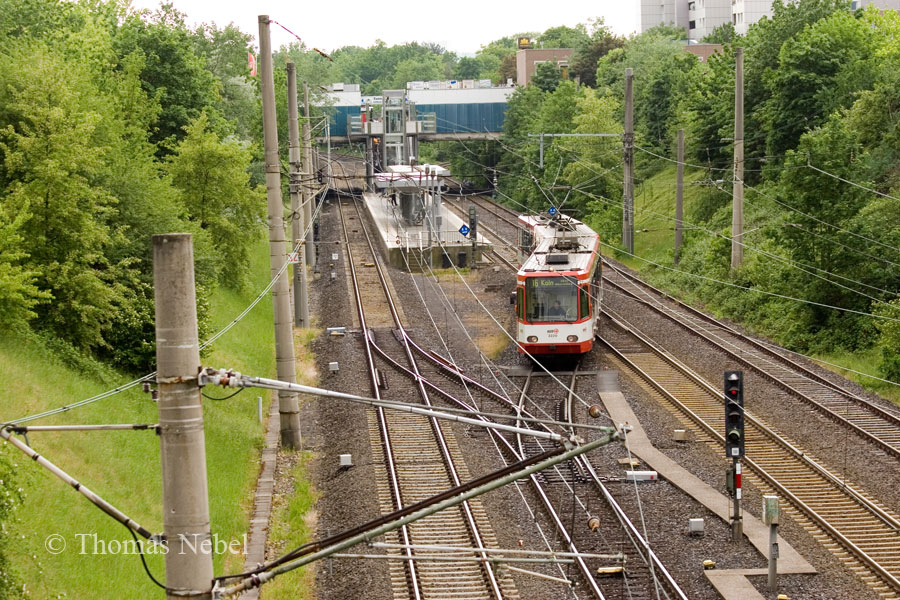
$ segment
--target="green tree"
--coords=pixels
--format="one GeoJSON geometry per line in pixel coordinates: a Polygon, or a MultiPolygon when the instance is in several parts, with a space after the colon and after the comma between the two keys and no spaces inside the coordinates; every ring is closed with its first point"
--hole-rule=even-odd
{"type": "Polygon", "coordinates": [[[167,170],[191,221],[208,233],[222,268],[220,276],[223,282],[238,288],[246,284],[245,268],[248,263],[250,246],[257,239],[264,216],[265,196],[263,189],[250,187],[248,169],[251,157],[250,151],[237,141],[222,140],[212,131],[207,115],[203,113],[185,128],[185,137],[175,148],[166,165],[167,170]]]}
{"type": "MultiPolygon", "coordinates": [[[[849,233],[859,212],[866,204],[866,194],[859,188],[844,184],[837,185],[833,178],[803,167],[810,161],[821,168],[849,180],[865,181],[865,159],[853,132],[848,129],[844,118],[836,113],[826,124],[802,136],[797,152],[789,152],[785,165],[791,167],[782,171],[775,193],[782,203],[796,210],[784,216],[791,225],[780,228],[777,238],[788,251],[794,261],[831,273],[852,274],[854,280],[864,275],[859,266],[861,252],[867,252],[868,245],[849,233]]],[[[817,334],[819,343],[828,349],[836,346],[853,349],[869,344],[874,340],[873,322],[866,318],[805,304],[796,311],[798,321],[806,331],[807,341],[817,334]]],[[[785,271],[785,280],[792,290],[803,290],[804,297],[815,302],[868,312],[871,302],[869,298],[850,289],[841,281],[832,282],[799,269],[785,271]]],[[[863,289],[869,296],[871,291],[863,289]]]]}
{"type": "MultiPolygon", "coordinates": [[[[31,309],[40,301],[49,299],[51,294],[39,290],[35,284],[37,273],[26,269],[21,262],[29,257],[21,248],[22,236],[19,232],[26,221],[31,218],[27,204],[19,207],[17,215],[5,215],[0,221],[0,324],[7,326],[28,321],[36,315],[31,309]]],[[[3,215],[3,203],[0,201],[0,215],[3,215]]]]}
{"type": "MultiPolygon", "coordinates": [[[[621,231],[621,204],[618,200],[621,196],[621,171],[615,167],[619,165],[621,154],[621,143],[619,138],[583,138],[564,138],[562,145],[571,160],[564,168],[563,176],[572,189],[568,205],[576,209],[579,215],[584,215],[586,222],[608,240],[617,240],[621,231]]],[[[573,118],[575,133],[621,133],[624,125],[617,117],[619,102],[612,97],[600,95],[595,90],[585,89],[583,95],[576,98],[576,112],[573,118]]]]}
{"type": "Polygon", "coordinates": [[[879,340],[879,345],[881,349],[882,357],[879,369],[883,377],[895,382],[900,382],[900,323],[895,321],[900,318],[900,300],[895,300],[889,303],[880,304],[876,309],[877,314],[894,319],[894,321],[878,320],[879,340]]]}
{"type": "Polygon", "coordinates": [[[529,83],[537,87],[546,92],[552,92],[560,84],[561,80],[560,70],[555,61],[548,61],[538,64],[532,77],[529,83]]]}
{"type": "Polygon", "coordinates": [[[659,26],[633,38],[622,49],[614,49],[599,60],[597,71],[597,87],[621,98],[624,90],[624,76],[626,67],[632,67],[634,72],[635,131],[646,141],[660,148],[669,148],[678,118],[677,112],[686,97],[698,84],[696,73],[699,68],[699,62],[695,56],[684,51],[684,44],[676,38],[683,33],[683,29],[659,26]]]}
{"type": "MultiPolygon", "coordinates": [[[[772,4],[772,18],[764,18],[750,27],[743,41],[745,49],[744,87],[745,91],[745,133],[745,159],[750,166],[757,167],[763,164],[763,159],[768,153],[766,147],[769,128],[766,105],[771,93],[767,83],[773,72],[778,70],[782,46],[800,34],[805,28],[834,13],[849,11],[850,4],[848,0],[801,0],[794,2],[775,0],[772,4]]],[[[721,98],[720,102],[727,102],[728,98],[721,98]]],[[[719,127],[724,127],[726,123],[719,123],[719,127]]],[[[773,164],[778,164],[777,158],[773,164]]]]}
{"type": "Polygon", "coordinates": [[[457,64],[454,75],[457,79],[475,79],[479,78],[481,72],[482,66],[478,59],[467,57],[462,57],[457,64]]]}
{"type": "Polygon", "coordinates": [[[155,123],[151,138],[164,155],[168,145],[158,145],[165,140],[181,140],[186,125],[203,111],[215,108],[219,102],[218,83],[215,76],[207,69],[206,62],[197,52],[195,46],[195,37],[185,24],[185,15],[177,11],[172,4],[164,4],[147,21],[140,15],[129,15],[117,32],[114,42],[119,55],[123,57],[139,52],[143,54],[144,65],[140,75],[143,87],[148,96],[158,100],[162,109],[155,123]]]}
{"type": "MultiPolygon", "coordinates": [[[[193,31],[193,41],[196,54],[202,57],[207,70],[218,79],[219,99],[218,108],[226,120],[232,124],[236,135],[245,140],[254,140],[261,144],[261,111],[256,83],[249,77],[248,53],[257,54],[252,45],[253,37],[241,31],[231,23],[221,30],[214,25],[203,24],[193,31]]],[[[302,69],[303,80],[313,81],[307,69],[302,69]]],[[[325,82],[316,77],[315,84],[325,82]]]]}
{"type": "Polygon", "coordinates": [[[405,59],[396,64],[393,75],[391,79],[391,85],[393,89],[406,89],[406,84],[411,81],[426,81],[444,78],[443,64],[439,56],[432,54],[427,54],[417,58],[405,59]]]}
{"type": "Polygon", "coordinates": [[[29,44],[22,51],[0,57],[0,69],[6,76],[0,100],[7,112],[8,124],[0,134],[6,180],[4,205],[15,214],[31,211],[32,217],[21,224],[22,250],[28,254],[39,288],[52,294],[54,301],[37,307],[41,325],[82,348],[95,348],[103,345],[103,332],[109,328],[117,307],[127,301],[127,290],[122,282],[130,278],[131,262],[129,258],[113,264],[105,254],[114,239],[108,221],[118,202],[106,189],[94,184],[104,176],[107,168],[104,158],[112,141],[104,119],[109,113],[104,94],[95,87],[93,74],[83,65],[69,61],[39,44],[29,44]]]}
{"type": "Polygon", "coordinates": [[[601,17],[592,22],[592,32],[589,38],[582,40],[575,48],[572,59],[571,72],[573,77],[578,77],[582,84],[595,87],[597,83],[596,74],[599,60],[612,50],[623,47],[626,40],[620,36],[616,36],[604,23],[601,17]]]}
{"type": "Polygon", "coordinates": [[[711,33],[710,33],[701,40],[702,43],[713,44],[720,44],[724,45],[733,43],[737,37],[733,23],[727,22],[714,28],[711,33]]]}
{"type": "Polygon", "coordinates": [[[542,33],[537,39],[538,44],[544,48],[575,48],[581,46],[589,40],[589,36],[587,32],[585,24],[579,24],[575,27],[559,26],[549,28],[542,33]]]}
{"type": "Polygon", "coordinates": [[[872,87],[875,76],[874,56],[878,37],[871,23],[846,12],[837,12],[812,24],[798,35],[783,44],[780,51],[778,68],[770,71],[765,78],[770,97],[759,109],[769,132],[766,149],[769,155],[782,155],[786,150],[794,147],[804,131],[825,121],[834,110],[840,107],[849,107],[857,91],[872,87]]]}

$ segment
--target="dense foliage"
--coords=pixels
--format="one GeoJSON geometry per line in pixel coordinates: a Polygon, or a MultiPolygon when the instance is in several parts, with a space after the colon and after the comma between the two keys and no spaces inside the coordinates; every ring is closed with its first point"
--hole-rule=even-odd
{"type": "Polygon", "coordinates": [[[153,320],[151,234],[178,231],[194,233],[200,298],[221,282],[240,287],[248,247],[263,223],[260,193],[249,177],[257,140],[242,129],[238,115],[258,112],[255,89],[246,75],[246,53],[250,39],[231,28],[190,30],[179,13],[166,4],[154,14],[134,14],[123,1],[77,4],[40,0],[13,2],[0,1],[0,212],[0,325],[13,326],[25,324],[80,351],[113,361],[120,368],[138,371],[153,370],[153,320]]]}
{"type": "MultiPolygon", "coordinates": [[[[852,10],[844,0],[802,0],[773,5],[773,15],[750,27],[747,36],[736,36],[731,26],[718,29],[706,41],[726,45],[705,63],[684,49],[683,30],[662,26],[621,42],[607,37],[604,55],[592,60],[596,79],[581,76],[581,85],[560,81],[547,69],[512,96],[497,161],[488,163],[488,152],[473,158],[500,172],[500,193],[511,203],[542,211],[552,202],[575,211],[605,236],[605,242],[617,247],[621,233],[621,142],[586,138],[546,138],[540,168],[536,133],[621,132],[625,68],[634,68],[637,187],[665,169],[672,170],[677,129],[685,129],[688,169],[700,176],[686,217],[688,231],[678,270],[671,270],[672,252],[655,255],[654,276],[718,311],[801,351],[826,353],[880,348],[882,375],[900,380],[898,292],[900,288],[900,151],[897,112],[900,78],[894,65],[900,56],[900,16],[893,11],[852,10]],[[741,270],[730,270],[730,245],[735,46],[745,47],[745,261],[741,270]]],[[[637,221],[655,220],[670,230],[674,219],[670,213],[675,189],[665,193],[666,204],[650,207],[637,221]]]]}

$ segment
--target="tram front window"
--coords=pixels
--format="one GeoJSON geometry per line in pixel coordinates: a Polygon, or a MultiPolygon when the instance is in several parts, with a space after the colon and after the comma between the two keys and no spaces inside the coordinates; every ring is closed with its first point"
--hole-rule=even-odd
{"type": "Polygon", "coordinates": [[[575,282],[567,278],[559,276],[549,276],[547,277],[534,277],[526,279],[526,297],[525,301],[526,309],[526,320],[532,322],[572,322],[578,319],[578,288],[575,282]]]}

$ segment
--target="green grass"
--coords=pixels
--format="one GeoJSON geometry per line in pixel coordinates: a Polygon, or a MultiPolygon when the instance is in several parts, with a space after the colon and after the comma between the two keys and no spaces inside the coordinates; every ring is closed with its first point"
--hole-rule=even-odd
{"type": "MultiPolygon", "coordinates": [[[[635,192],[635,254],[645,259],[663,264],[670,264],[672,260],[674,239],[674,224],[676,185],[676,169],[672,167],[661,171],[637,186],[635,192]]],[[[698,202],[703,189],[702,184],[705,174],[696,170],[686,170],[684,178],[683,207],[683,220],[690,220],[690,215],[698,202]]],[[[640,270],[647,267],[647,262],[623,255],[617,258],[632,268],[640,270]]]]}
{"type": "Polygon", "coordinates": [[[813,358],[843,367],[839,368],[823,365],[822,366],[860,384],[872,391],[900,406],[900,387],[882,382],[847,370],[848,369],[877,377],[882,377],[877,368],[881,360],[881,347],[873,347],[861,352],[851,353],[817,354],[813,358]]]}
{"type": "MultiPolygon", "coordinates": [[[[269,539],[269,543],[283,552],[299,546],[309,541],[315,529],[317,515],[313,509],[317,496],[308,479],[309,462],[314,456],[309,451],[296,456],[298,460],[289,477],[294,481],[293,492],[289,498],[274,506],[269,539]]],[[[275,599],[309,600],[314,597],[313,569],[303,567],[276,578],[261,588],[261,596],[264,600],[275,599]]]]}
{"type": "MultiPolygon", "coordinates": [[[[161,596],[161,591],[145,576],[138,555],[93,554],[93,537],[107,545],[132,539],[126,530],[69,487],[6,444],[1,452],[17,465],[14,485],[23,489],[24,501],[11,519],[7,553],[32,598],[140,599],[161,596]],[[44,547],[49,534],[60,534],[68,548],[55,556],[44,547]],[[80,540],[88,541],[83,555],[80,540]]],[[[36,450],[151,531],[159,532],[162,528],[159,440],[152,432],[112,432],[32,433],[28,438],[36,450]]],[[[248,507],[256,476],[263,426],[257,422],[256,392],[247,390],[226,402],[203,400],[212,531],[221,541],[241,540],[248,527],[248,507]]],[[[38,343],[20,339],[7,332],[0,334],[0,371],[6,380],[0,396],[0,419],[12,419],[76,401],[109,389],[108,383],[93,380],[60,364],[38,343]]],[[[271,301],[267,297],[216,345],[202,363],[273,377],[275,368],[271,301]]],[[[138,388],[34,424],[125,423],[156,423],[157,406],[138,388]]],[[[262,239],[253,252],[251,289],[245,294],[219,288],[210,301],[214,331],[231,321],[269,281],[267,244],[262,239]]],[[[215,573],[233,572],[243,566],[242,555],[221,554],[215,557],[215,573]]],[[[148,562],[157,579],[164,580],[163,556],[150,556],[148,562]]],[[[129,375],[119,375],[118,383],[133,379],[129,375]]],[[[208,390],[209,395],[226,395],[218,390],[208,390]]]]}

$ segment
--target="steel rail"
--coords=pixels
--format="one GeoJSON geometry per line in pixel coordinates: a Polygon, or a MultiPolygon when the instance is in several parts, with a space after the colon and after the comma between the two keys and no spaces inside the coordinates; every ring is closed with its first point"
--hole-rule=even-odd
{"type": "MultiPolygon", "coordinates": [[[[576,563],[590,587],[595,596],[601,600],[606,599],[596,582],[591,571],[580,556],[576,558],[576,563]]],[[[563,539],[570,552],[578,554],[572,535],[575,532],[569,532],[563,524],[555,509],[552,513],[552,518],[556,524],[563,539]]],[[[533,369],[526,377],[520,392],[518,402],[515,408],[517,414],[524,413],[524,404],[527,397],[527,391],[532,379],[533,369]]],[[[519,455],[524,458],[528,455],[524,445],[521,433],[516,433],[516,439],[519,455]]],[[[534,484],[542,497],[547,496],[539,482],[535,480],[534,484]]],[[[517,421],[517,426],[525,426],[522,421],[517,421]]],[[[570,390],[574,385],[575,376],[573,372],[573,378],[570,390]]],[[[546,503],[550,505],[549,497],[546,503]]],[[[574,480],[572,484],[574,493],[574,480]]]]}
{"type": "MultiPolygon", "coordinates": [[[[394,461],[390,437],[383,408],[377,407],[376,413],[385,451],[385,461],[388,473],[391,493],[397,510],[402,509],[403,505],[396,465],[394,461]]],[[[367,332],[366,318],[361,296],[357,281],[357,276],[348,233],[340,200],[338,207],[351,274],[354,296],[357,306],[357,314],[363,332],[367,332]]],[[[374,360],[369,342],[368,334],[366,333],[364,347],[372,392],[375,398],[381,399],[374,360]]],[[[412,559],[412,551],[408,549],[405,552],[407,558],[406,563],[414,600],[421,600],[421,593],[414,561],[412,559]]],[[[405,524],[399,531],[405,544],[410,544],[411,540],[408,528],[405,524]]]]}
{"type": "MultiPolygon", "coordinates": [[[[805,377],[818,383],[861,404],[893,422],[900,424],[900,415],[873,404],[868,400],[857,395],[838,384],[833,382],[814,372],[800,363],[775,351],[769,346],[756,340],[749,336],[687,304],[633,275],[612,262],[607,257],[603,260],[618,274],[646,289],[667,299],[679,308],[688,312],[693,316],[702,320],[738,338],[742,341],[788,365],[799,372],[805,377]]],[[[640,300],[634,293],[623,290],[627,294],[640,300]]]]}
{"type": "MultiPolygon", "coordinates": [[[[784,484],[753,460],[745,456],[743,461],[754,473],[773,488],[856,558],[871,569],[880,580],[895,591],[900,591],[900,581],[873,558],[845,535],[825,517],[821,515],[795,494],[784,484]]],[[[798,461],[830,483],[834,489],[847,495],[894,532],[900,530],[900,522],[828,471],[751,415],[745,412],[745,421],[777,445],[786,450],[798,461]]],[[[699,415],[686,406],[663,386],[604,338],[598,336],[598,340],[605,344],[619,360],[630,368],[710,437],[724,446],[724,437],[699,415]]],[[[690,380],[697,384],[712,396],[724,402],[724,395],[697,376],[688,368],[647,338],[625,326],[613,316],[606,313],[618,326],[644,343],[653,353],[690,380]]]]}
{"type": "MultiPolygon", "coordinates": [[[[580,456],[578,463],[583,464],[582,469],[590,475],[592,481],[618,518],[638,553],[645,562],[649,559],[664,576],[670,591],[677,594],[680,599],[687,600],[681,588],[622,509],[611,495],[587,460],[580,456]]],[[[428,361],[434,364],[448,377],[460,380],[464,385],[469,386],[501,403],[506,405],[517,414],[530,418],[534,417],[507,398],[466,375],[454,365],[449,363],[441,357],[421,347],[407,336],[407,340],[411,347],[428,361]]],[[[531,482],[551,519],[564,538],[568,536],[565,526],[536,477],[532,475],[531,482]]],[[[454,397],[426,379],[424,383],[446,399],[474,412],[475,408],[454,397]]],[[[493,430],[489,430],[505,447],[513,458],[520,460],[524,455],[513,447],[505,437],[493,430]]],[[[383,357],[408,376],[415,377],[413,373],[405,369],[384,354],[383,357]]],[[[573,414],[571,405],[574,394],[574,387],[569,387],[567,415],[573,414]]],[[[501,258],[511,270],[516,271],[518,267],[501,258]]],[[[588,570],[585,577],[594,586],[592,574],[588,570]]],[[[518,227],[518,225],[496,215],[507,222],[518,227]]],[[[543,428],[550,432],[550,428],[542,424],[543,428]]],[[[502,208],[515,215],[509,208],[502,208]]],[[[488,420],[483,417],[476,415],[483,420],[488,420]]],[[[598,591],[601,598],[603,593],[598,591]]]]}
{"type": "MultiPolygon", "coordinates": [[[[624,526],[633,543],[642,547],[635,547],[644,561],[648,554],[656,566],[665,577],[670,590],[682,600],[688,600],[675,580],[625,513],[612,496],[588,461],[583,461],[586,470],[594,483],[624,526]]],[[[427,360],[445,372],[445,376],[463,381],[467,385],[503,404],[518,414],[517,404],[473,379],[439,357],[417,345],[411,340],[411,346],[427,360]]],[[[532,476],[531,483],[557,528],[566,528],[536,477],[532,476]]],[[[432,386],[433,390],[449,401],[456,403],[465,409],[475,412],[475,408],[456,398],[431,382],[426,381],[426,385],[432,386]]],[[[488,431],[499,441],[514,460],[521,460],[522,456],[505,437],[492,430],[488,431]]],[[[523,409],[519,414],[527,418],[534,418],[534,415],[523,409]]],[[[546,431],[552,430],[544,424],[540,424],[546,431]]],[[[474,416],[483,420],[488,420],[480,415],[474,416]]],[[[408,376],[413,376],[412,372],[407,372],[408,376]]],[[[400,370],[404,368],[398,365],[400,370]]]]}
{"type": "MultiPolygon", "coordinates": [[[[834,421],[847,428],[891,455],[900,457],[900,447],[889,442],[842,415],[800,390],[786,382],[713,337],[695,329],[672,313],[642,299],[605,275],[606,282],[617,288],[620,292],[645,304],[648,308],[669,319],[715,346],[734,360],[758,373],[776,385],[805,402],[834,421]]],[[[798,375],[821,385],[853,402],[855,406],[870,412],[877,418],[900,431],[900,416],[882,408],[842,388],[787,357],[783,356],[755,340],[685,304],[629,274],[619,269],[607,260],[607,262],[616,273],[676,303],[679,308],[708,323],[712,324],[764,354],[763,359],[771,359],[790,370],[794,370],[798,375]]]]}
{"type": "MultiPolygon", "coordinates": [[[[376,250],[367,230],[359,204],[354,197],[354,206],[360,222],[362,231],[374,259],[374,266],[384,292],[394,322],[401,334],[403,347],[412,371],[416,374],[416,384],[424,403],[428,406],[432,406],[427,390],[423,384],[413,352],[408,341],[409,337],[405,329],[391,294],[376,250]]],[[[446,440],[439,423],[434,417],[429,420],[443,457],[448,474],[455,486],[460,486],[461,482],[446,440]]],[[[484,543],[469,502],[467,501],[461,504],[469,530],[477,547],[483,547],[484,543]]],[[[503,595],[497,575],[493,566],[486,562],[482,564],[489,587],[495,598],[502,599],[503,595]]],[[[488,556],[481,553],[484,559],[488,556]]]]}
{"type": "Polygon", "coordinates": [[[518,219],[519,213],[491,200],[479,195],[472,198],[478,198],[481,202],[475,201],[481,206],[499,219],[514,227],[519,227],[519,224],[515,221],[510,220],[507,216],[502,215],[492,207],[499,207],[509,215],[510,215],[518,219]]]}

